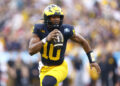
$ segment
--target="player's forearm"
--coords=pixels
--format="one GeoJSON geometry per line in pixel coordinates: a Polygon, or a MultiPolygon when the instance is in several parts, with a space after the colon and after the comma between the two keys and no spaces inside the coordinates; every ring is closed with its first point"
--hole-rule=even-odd
{"type": "Polygon", "coordinates": [[[89,52],[91,51],[91,48],[86,39],[85,39],[81,36],[79,34],[75,34],[72,38],[72,40],[80,44],[80,46],[81,44],[87,54],[89,52]]]}
{"type": "Polygon", "coordinates": [[[90,46],[87,41],[88,40],[83,40],[83,42],[81,44],[85,51],[87,53],[93,50],[91,48],[90,46]]]}
{"type": "Polygon", "coordinates": [[[39,42],[32,44],[30,44],[29,49],[29,54],[32,55],[40,51],[43,45],[42,41],[39,41],[39,42]]]}

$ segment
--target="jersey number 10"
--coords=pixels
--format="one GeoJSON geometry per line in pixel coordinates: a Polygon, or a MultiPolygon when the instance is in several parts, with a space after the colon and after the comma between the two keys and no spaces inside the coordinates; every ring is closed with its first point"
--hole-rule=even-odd
{"type": "Polygon", "coordinates": [[[43,52],[42,57],[46,59],[48,59],[48,58],[53,61],[56,61],[60,59],[60,55],[61,49],[58,49],[56,53],[56,54],[55,58],[53,55],[54,45],[52,44],[50,44],[49,54],[49,58],[47,55],[47,47],[48,43],[47,43],[43,45],[43,52]]]}

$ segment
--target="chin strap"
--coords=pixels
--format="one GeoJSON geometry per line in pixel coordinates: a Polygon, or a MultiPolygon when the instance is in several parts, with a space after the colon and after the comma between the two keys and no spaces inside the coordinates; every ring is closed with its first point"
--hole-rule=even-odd
{"type": "Polygon", "coordinates": [[[60,25],[58,24],[54,24],[52,25],[53,29],[57,29],[55,28],[59,29],[60,27],[60,25]]]}
{"type": "Polygon", "coordinates": [[[55,24],[51,25],[53,24],[49,25],[48,24],[48,28],[52,30],[55,29],[59,29],[60,27],[60,25],[59,24],[55,24]]]}
{"type": "Polygon", "coordinates": [[[49,20],[45,22],[44,22],[48,28],[53,30],[54,29],[59,29],[61,27],[63,20],[62,21],[61,19],[59,24],[51,24],[53,23],[49,20]]]}

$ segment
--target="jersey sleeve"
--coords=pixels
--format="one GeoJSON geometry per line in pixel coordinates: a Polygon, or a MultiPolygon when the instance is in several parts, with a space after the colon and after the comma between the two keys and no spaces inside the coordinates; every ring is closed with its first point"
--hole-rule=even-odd
{"type": "Polygon", "coordinates": [[[41,40],[42,36],[42,33],[40,31],[41,28],[40,25],[35,24],[33,27],[33,31],[32,32],[38,36],[38,38],[39,36],[41,40]]]}
{"type": "Polygon", "coordinates": [[[68,36],[67,34],[68,39],[72,37],[75,33],[74,27],[73,26],[69,26],[69,31],[68,36]]]}

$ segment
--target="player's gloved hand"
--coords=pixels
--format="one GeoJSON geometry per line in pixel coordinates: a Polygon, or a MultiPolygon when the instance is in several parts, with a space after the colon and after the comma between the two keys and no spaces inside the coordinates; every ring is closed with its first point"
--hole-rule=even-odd
{"type": "Polygon", "coordinates": [[[92,66],[93,68],[94,66],[97,71],[99,75],[101,72],[101,70],[99,66],[95,61],[94,63],[90,63],[90,66],[92,70],[92,66]]]}
{"type": "Polygon", "coordinates": [[[57,36],[59,35],[59,30],[57,29],[55,29],[51,32],[50,32],[46,38],[47,41],[49,42],[55,40],[57,40],[57,36]]]}

